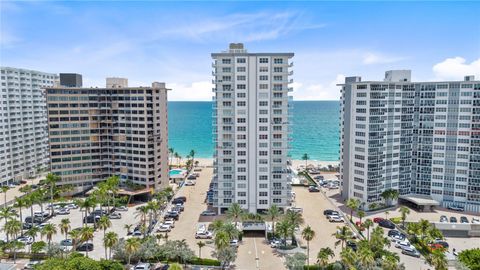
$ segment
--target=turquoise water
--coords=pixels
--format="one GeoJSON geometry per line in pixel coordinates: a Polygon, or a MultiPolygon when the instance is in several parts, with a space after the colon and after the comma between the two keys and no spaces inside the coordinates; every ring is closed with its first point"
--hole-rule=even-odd
{"type": "Polygon", "coordinates": [[[176,169],[172,170],[170,170],[169,175],[171,176],[178,175],[178,174],[182,173],[182,170],[176,169]]]}
{"type": "MultiPolygon", "coordinates": [[[[304,153],[308,153],[311,159],[326,161],[337,161],[339,157],[339,101],[294,101],[293,106],[291,144],[290,153],[293,159],[300,159],[304,153]]],[[[213,154],[212,125],[212,102],[177,102],[171,101],[168,103],[169,117],[169,145],[177,152],[184,157],[193,149],[196,151],[196,157],[205,158],[211,158],[213,154]]]]}

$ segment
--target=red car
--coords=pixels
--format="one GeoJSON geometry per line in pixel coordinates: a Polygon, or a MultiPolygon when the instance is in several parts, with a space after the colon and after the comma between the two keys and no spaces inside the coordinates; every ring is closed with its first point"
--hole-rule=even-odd
{"type": "Polygon", "coordinates": [[[376,217],[372,220],[376,223],[377,223],[381,221],[382,220],[383,220],[385,219],[380,217],[376,217]]]}

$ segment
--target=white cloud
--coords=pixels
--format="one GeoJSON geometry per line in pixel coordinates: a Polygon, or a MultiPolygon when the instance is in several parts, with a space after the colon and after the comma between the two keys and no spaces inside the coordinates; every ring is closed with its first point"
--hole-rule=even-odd
{"type": "Polygon", "coordinates": [[[477,79],[480,77],[480,58],[475,60],[470,63],[467,63],[466,59],[456,56],[458,57],[448,58],[441,62],[436,64],[432,68],[436,78],[436,80],[446,80],[450,79],[459,80],[463,79],[464,76],[469,75],[475,75],[477,79]]]}
{"type": "Polygon", "coordinates": [[[222,16],[203,18],[193,17],[191,21],[187,21],[181,25],[177,25],[167,30],[159,32],[161,38],[171,37],[184,38],[199,42],[209,41],[213,39],[218,40],[225,40],[229,42],[236,40],[247,42],[267,40],[273,40],[290,33],[296,31],[317,29],[325,27],[325,24],[314,24],[307,21],[300,12],[288,11],[290,12],[267,12],[245,13],[235,13],[222,16]]]}
{"type": "Polygon", "coordinates": [[[294,89],[293,95],[295,100],[339,100],[340,96],[340,88],[336,85],[344,82],[345,75],[341,74],[337,74],[335,79],[325,84],[321,84],[321,83],[305,85],[303,88],[303,84],[297,82],[292,85],[294,89]]]}
{"type": "Polygon", "coordinates": [[[212,90],[213,84],[209,81],[197,81],[199,82],[194,82],[190,84],[176,83],[167,83],[167,88],[173,89],[168,94],[168,100],[173,101],[208,101],[212,100],[213,95],[212,90]]]}
{"type": "Polygon", "coordinates": [[[368,52],[363,55],[363,64],[369,65],[374,64],[383,64],[392,63],[400,61],[404,59],[403,57],[392,56],[379,53],[368,52]]]}

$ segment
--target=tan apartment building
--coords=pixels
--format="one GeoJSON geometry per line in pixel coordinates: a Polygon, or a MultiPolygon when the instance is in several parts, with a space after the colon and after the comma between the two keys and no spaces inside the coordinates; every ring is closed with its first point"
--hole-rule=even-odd
{"type": "Polygon", "coordinates": [[[47,98],[51,170],[62,178],[61,184],[69,184],[74,186],[76,191],[84,190],[112,175],[119,175],[123,184],[128,182],[159,190],[168,185],[168,139],[167,116],[167,89],[164,83],[153,82],[151,87],[119,87],[95,88],[67,87],[63,86],[47,88],[47,98]]]}

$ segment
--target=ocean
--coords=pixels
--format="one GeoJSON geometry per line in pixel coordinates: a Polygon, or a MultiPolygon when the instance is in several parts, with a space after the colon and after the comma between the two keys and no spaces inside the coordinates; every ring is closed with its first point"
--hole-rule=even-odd
{"type": "MultiPolygon", "coordinates": [[[[293,101],[292,116],[291,148],[290,153],[292,159],[300,159],[304,153],[308,154],[311,160],[330,161],[339,161],[339,101],[293,101]]],[[[213,154],[212,117],[212,102],[190,102],[168,101],[169,147],[173,147],[184,158],[193,148],[196,152],[196,157],[203,158],[211,158],[213,154]]]]}

